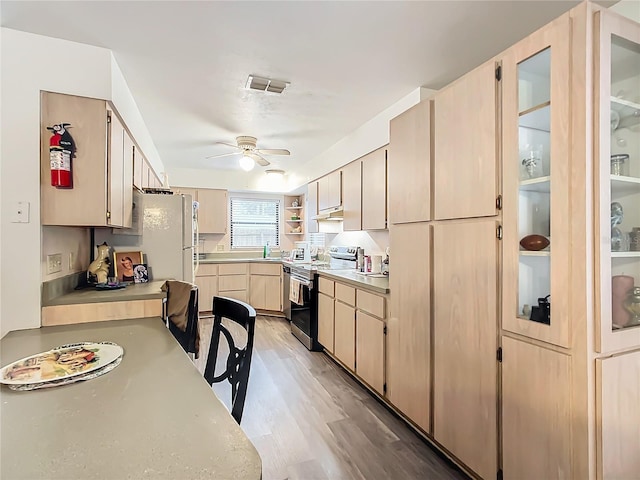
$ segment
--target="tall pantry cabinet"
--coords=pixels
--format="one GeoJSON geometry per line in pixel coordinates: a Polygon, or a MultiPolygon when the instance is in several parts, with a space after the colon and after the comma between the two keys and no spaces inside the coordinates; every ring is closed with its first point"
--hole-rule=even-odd
{"type": "Polygon", "coordinates": [[[530,479],[637,479],[640,471],[640,240],[640,25],[586,1],[395,119],[390,122],[389,174],[391,267],[390,276],[391,297],[387,358],[388,399],[398,410],[465,467],[481,478],[530,479]],[[471,89],[478,91],[478,107],[452,130],[471,89]],[[469,139],[453,170],[450,166],[456,139],[469,139]],[[493,90],[481,75],[495,72],[493,90]],[[416,173],[403,185],[406,169],[416,173]]]}
{"type": "Polygon", "coordinates": [[[502,282],[502,382],[501,403],[503,478],[637,478],[640,467],[640,415],[623,407],[638,402],[636,373],[640,370],[640,332],[631,312],[635,307],[634,286],[640,286],[640,244],[633,246],[633,228],[640,225],[640,156],[638,128],[640,117],[640,25],[589,3],[583,3],[510,48],[503,56],[503,173],[504,223],[502,282]],[[530,235],[545,237],[549,244],[533,245],[530,235]],[[625,368],[624,374],[606,365],[614,363],[625,368]],[[625,425],[637,426],[631,435],[625,425]]]}

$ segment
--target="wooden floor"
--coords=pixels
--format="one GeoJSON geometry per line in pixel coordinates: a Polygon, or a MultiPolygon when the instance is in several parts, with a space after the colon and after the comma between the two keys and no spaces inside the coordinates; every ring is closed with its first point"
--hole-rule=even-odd
{"type": "MultiPolygon", "coordinates": [[[[241,426],[258,450],[263,462],[263,480],[303,479],[370,479],[464,479],[468,478],[442,459],[400,420],[394,416],[323,353],[308,351],[290,332],[288,322],[282,318],[258,316],[248,394],[241,426]]],[[[202,345],[200,350],[205,353],[195,362],[198,367],[203,372],[213,319],[205,318],[201,320],[202,345]]],[[[230,397],[228,382],[214,385],[214,389],[223,402],[229,407],[230,397]]]]}

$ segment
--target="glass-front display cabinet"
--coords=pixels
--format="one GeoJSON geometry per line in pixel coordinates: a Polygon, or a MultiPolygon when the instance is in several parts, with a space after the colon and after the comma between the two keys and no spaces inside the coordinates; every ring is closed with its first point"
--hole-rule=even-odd
{"type": "Polygon", "coordinates": [[[568,31],[568,19],[564,18],[537,32],[511,50],[509,56],[504,59],[503,98],[504,241],[503,328],[533,338],[564,347],[569,347],[569,322],[566,314],[568,301],[561,289],[566,286],[566,277],[568,270],[568,181],[569,161],[567,135],[569,116],[568,97],[563,80],[569,78],[569,42],[561,41],[562,31],[568,31]]]}
{"type": "Polygon", "coordinates": [[[596,347],[599,352],[610,352],[640,345],[640,27],[627,19],[599,11],[595,17],[595,45],[597,73],[594,80],[596,105],[595,158],[596,169],[595,208],[598,213],[597,237],[600,241],[595,267],[599,269],[599,307],[596,312],[596,347]]]}

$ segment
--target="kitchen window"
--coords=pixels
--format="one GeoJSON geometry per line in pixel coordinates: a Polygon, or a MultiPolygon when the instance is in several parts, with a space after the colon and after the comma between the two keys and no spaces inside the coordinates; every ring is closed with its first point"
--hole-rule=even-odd
{"type": "Polygon", "coordinates": [[[280,221],[280,200],[260,199],[230,198],[230,221],[231,249],[254,248],[261,248],[267,244],[272,247],[279,247],[280,233],[279,229],[280,221]]]}

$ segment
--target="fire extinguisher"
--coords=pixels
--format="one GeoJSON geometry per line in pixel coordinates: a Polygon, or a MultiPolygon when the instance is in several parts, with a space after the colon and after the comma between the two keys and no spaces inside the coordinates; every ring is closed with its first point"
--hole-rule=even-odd
{"type": "Polygon", "coordinates": [[[66,123],[56,124],[51,127],[47,127],[48,130],[53,132],[50,142],[49,152],[50,156],[51,185],[57,188],[73,188],[72,159],[75,153],[75,144],[70,134],[66,128],[72,125],[66,123]]]}

